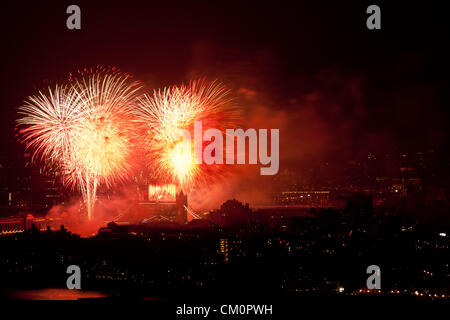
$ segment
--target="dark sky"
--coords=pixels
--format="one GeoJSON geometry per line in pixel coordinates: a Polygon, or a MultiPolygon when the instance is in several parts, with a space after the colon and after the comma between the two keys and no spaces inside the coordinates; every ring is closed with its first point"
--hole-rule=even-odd
{"type": "Polygon", "coordinates": [[[21,149],[15,141],[13,129],[17,108],[25,98],[48,85],[64,80],[70,72],[98,65],[115,66],[143,81],[151,89],[200,77],[218,78],[234,89],[240,97],[250,124],[266,128],[280,125],[282,150],[294,161],[304,155],[334,158],[344,155],[349,156],[373,150],[382,152],[397,148],[414,151],[447,147],[448,91],[448,20],[444,8],[434,3],[403,1],[336,1],[250,2],[210,1],[177,3],[173,1],[77,1],[11,1],[2,4],[1,37],[3,44],[1,52],[1,146],[4,154],[19,153],[21,149]],[[382,14],[382,30],[366,29],[366,9],[369,4],[379,4],[382,14]],[[82,14],[82,30],[66,29],[66,7],[71,4],[80,5],[82,14]]]}

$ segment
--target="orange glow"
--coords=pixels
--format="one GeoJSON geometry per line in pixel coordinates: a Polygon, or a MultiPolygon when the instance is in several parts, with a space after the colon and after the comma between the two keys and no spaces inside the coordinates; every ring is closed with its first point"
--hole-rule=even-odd
{"type": "Polygon", "coordinates": [[[60,170],[66,184],[79,188],[87,208],[88,220],[92,218],[97,189],[100,184],[110,185],[114,181],[124,177],[128,168],[127,156],[130,152],[130,140],[131,126],[130,121],[122,121],[136,97],[136,93],[139,88],[135,82],[129,81],[129,76],[118,72],[112,72],[101,70],[71,80],[71,84],[50,89],[48,94],[39,93],[39,95],[31,97],[19,111],[24,116],[17,122],[25,127],[20,132],[27,148],[33,150],[33,159],[39,158],[46,167],[55,167],[60,170]]]}
{"type": "Polygon", "coordinates": [[[169,185],[149,185],[149,200],[154,201],[175,201],[176,197],[176,193],[177,189],[175,185],[171,184],[167,184],[169,185]]]}

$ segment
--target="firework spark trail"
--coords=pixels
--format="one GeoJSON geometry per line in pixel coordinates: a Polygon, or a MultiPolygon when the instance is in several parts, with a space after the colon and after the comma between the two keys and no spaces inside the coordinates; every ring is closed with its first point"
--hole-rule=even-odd
{"type": "Polygon", "coordinates": [[[193,81],[189,85],[175,86],[154,92],[152,96],[146,95],[138,100],[137,108],[132,111],[147,128],[145,139],[147,145],[149,158],[157,180],[166,183],[172,183],[177,185],[186,192],[198,185],[218,178],[224,174],[224,166],[213,166],[194,163],[193,154],[193,144],[182,140],[179,135],[179,129],[186,129],[192,132],[194,121],[202,121],[203,129],[214,128],[224,131],[228,128],[234,127],[239,117],[239,110],[234,104],[229,91],[224,85],[214,82],[207,84],[202,81],[193,81]]]}
{"type": "Polygon", "coordinates": [[[19,108],[19,113],[24,116],[18,120],[18,124],[26,127],[20,130],[22,141],[26,143],[26,148],[33,150],[33,159],[38,158],[46,166],[50,167],[57,166],[61,172],[67,184],[80,189],[88,211],[88,219],[91,219],[97,191],[99,185],[105,183],[108,187],[112,183],[125,178],[126,173],[130,166],[128,159],[134,132],[132,125],[128,118],[128,109],[132,107],[140,88],[137,82],[132,82],[127,75],[117,72],[96,72],[84,74],[80,77],[70,81],[70,85],[49,89],[49,95],[41,93],[28,99],[24,106],[19,108]]]}

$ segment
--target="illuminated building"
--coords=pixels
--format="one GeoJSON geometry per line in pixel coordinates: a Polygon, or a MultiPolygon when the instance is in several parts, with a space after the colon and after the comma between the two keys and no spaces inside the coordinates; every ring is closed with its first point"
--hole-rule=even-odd
{"type": "Polygon", "coordinates": [[[226,238],[221,238],[219,244],[219,251],[224,257],[224,262],[229,262],[229,248],[228,239],[226,238]]]}
{"type": "Polygon", "coordinates": [[[8,234],[13,233],[22,232],[31,228],[34,219],[33,215],[29,214],[22,214],[24,215],[20,215],[12,217],[4,217],[0,218],[0,234],[8,234]]]}
{"type": "Polygon", "coordinates": [[[0,206],[16,207],[21,210],[32,209],[50,208],[55,205],[60,204],[63,200],[63,189],[60,177],[58,172],[50,170],[46,173],[41,169],[26,165],[26,161],[24,157],[8,158],[2,157],[0,160],[0,206]]]}
{"type": "Polygon", "coordinates": [[[181,191],[176,195],[175,199],[168,198],[164,198],[163,200],[156,199],[152,199],[149,201],[142,201],[137,203],[132,210],[136,214],[141,217],[143,216],[146,218],[142,220],[143,223],[160,222],[175,222],[179,224],[185,224],[187,221],[187,207],[188,209],[187,196],[181,191]]]}
{"type": "Polygon", "coordinates": [[[316,207],[325,208],[330,206],[330,191],[312,190],[310,191],[284,191],[280,194],[278,203],[286,205],[304,205],[307,207],[312,207],[310,206],[316,207]]]}

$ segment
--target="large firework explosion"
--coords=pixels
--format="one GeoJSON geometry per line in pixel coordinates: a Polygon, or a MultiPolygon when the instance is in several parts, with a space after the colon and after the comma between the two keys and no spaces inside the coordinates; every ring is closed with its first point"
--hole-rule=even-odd
{"type": "Polygon", "coordinates": [[[225,129],[235,127],[240,117],[239,110],[230,95],[230,91],[223,85],[217,82],[205,83],[205,81],[193,81],[188,85],[174,86],[154,92],[152,96],[145,95],[140,98],[136,109],[132,111],[146,128],[144,140],[146,144],[147,155],[152,168],[155,180],[169,184],[174,184],[186,192],[197,186],[216,180],[225,174],[226,169],[224,165],[215,165],[197,164],[194,160],[194,145],[181,138],[179,129],[187,129],[193,137],[194,121],[201,121],[203,129],[214,128],[220,130],[225,133],[225,129]]]}
{"type": "Polygon", "coordinates": [[[32,160],[39,160],[47,167],[57,167],[61,172],[65,182],[74,188],[78,187],[82,194],[87,208],[88,219],[92,219],[92,213],[99,184],[109,185],[118,180],[125,178],[130,167],[128,159],[131,149],[134,132],[131,123],[128,118],[128,110],[135,100],[139,87],[137,83],[130,80],[129,76],[116,71],[97,70],[93,72],[82,72],[79,77],[70,80],[68,85],[57,86],[53,89],[49,88],[48,94],[40,92],[35,96],[31,96],[19,110],[23,117],[17,121],[23,127],[20,131],[22,141],[26,143],[26,148],[32,150],[32,160]]]}

